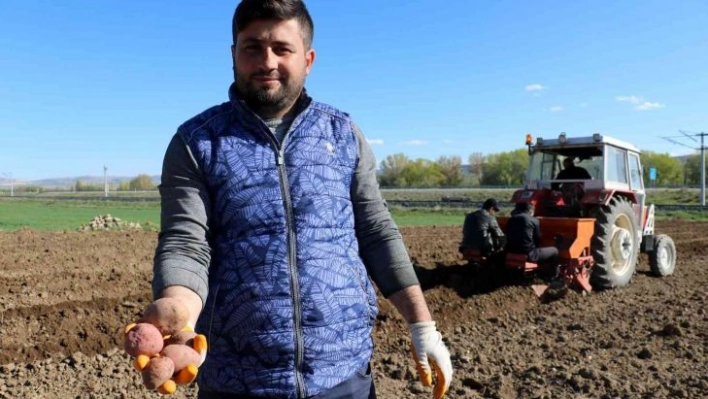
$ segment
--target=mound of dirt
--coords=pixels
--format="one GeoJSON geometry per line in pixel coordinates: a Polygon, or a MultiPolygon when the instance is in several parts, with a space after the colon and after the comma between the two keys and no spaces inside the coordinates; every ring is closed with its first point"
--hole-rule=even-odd
{"type": "Polygon", "coordinates": [[[76,231],[90,231],[119,230],[142,230],[143,228],[138,222],[129,222],[113,216],[109,214],[105,215],[100,215],[96,216],[89,222],[80,226],[76,231]]]}
{"type": "MultiPolygon", "coordinates": [[[[679,264],[675,275],[662,279],[652,277],[644,258],[631,284],[625,288],[586,295],[570,292],[565,298],[546,304],[539,302],[527,285],[501,285],[471,272],[457,253],[461,228],[448,227],[407,228],[401,229],[430,307],[452,353],[455,372],[449,398],[708,398],[708,314],[706,310],[708,278],[708,223],[660,222],[656,229],[673,237],[677,244],[679,264]]],[[[145,391],[127,356],[119,349],[124,325],[134,320],[151,300],[150,283],[157,233],[142,231],[74,232],[48,233],[25,230],[0,235],[0,398],[131,398],[161,397],[145,391]]],[[[380,311],[374,335],[376,350],[373,367],[380,399],[430,397],[432,390],[419,384],[408,350],[410,342],[407,325],[387,300],[380,298],[380,311]]],[[[196,387],[181,387],[174,398],[196,398],[196,387]]]]}

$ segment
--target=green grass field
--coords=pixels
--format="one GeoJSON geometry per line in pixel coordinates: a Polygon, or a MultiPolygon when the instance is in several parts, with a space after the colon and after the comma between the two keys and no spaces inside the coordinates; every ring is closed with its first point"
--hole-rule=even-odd
{"type": "Polygon", "coordinates": [[[38,199],[25,199],[21,200],[0,200],[0,231],[12,231],[27,227],[37,230],[76,230],[81,226],[87,224],[96,216],[110,214],[125,221],[139,223],[144,226],[158,226],[160,217],[159,202],[129,202],[107,201],[72,201],[68,200],[56,201],[49,201],[38,199]]]}
{"type": "MultiPolygon", "coordinates": [[[[26,227],[38,230],[59,231],[64,230],[73,231],[90,222],[94,217],[109,214],[124,221],[139,223],[146,228],[155,229],[159,226],[160,212],[158,201],[114,201],[103,199],[101,195],[94,193],[94,197],[86,196],[86,199],[73,200],[55,200],[41,197],[27,198],[16,198],[0,197],[0,231],[13,231],[26,227]]],[[[480,190],[463,189],[449,190],[383,190],[384,197],[388,200],[406,200],[439,201],[445,198],[464,198],[470,201],[480,201],[492,196],[502,201],[507,200],[514,191],[510,189],[480,190]]],[[[391,212],[399,227],[414,226],[462,226],[465,214],[473,209],[411,209],[392,207],[391,212]]],[[[648,192],[650,202],[661,204],[698,204],[698,189],[655,189],[648,192]]],[[[688,212],[674,211],[657,213],[657,219],[677,218],[692,220],[708,220],[708,212],[688,212]]],[[[141,197],[156,197],[147,196],[143,193],[135,193],[141,197]]]]}
{"type": "MultiPolygon", "coordinates": [[[[96,216],[109,214],[128,222],[136,222],[144,226],[159,226],[160,216],[159,202],[89,201],[76,201],[72,200],[48,201],[38,199],[24,200],[0,200],[0,231],[13,231],[24,228],[47,231],[73,231],[88,223],[96,216]]],[[[392,209],[392,215],[399,226],[461,225],[465,214],[464,210],[396,209],[392,209]]]]}

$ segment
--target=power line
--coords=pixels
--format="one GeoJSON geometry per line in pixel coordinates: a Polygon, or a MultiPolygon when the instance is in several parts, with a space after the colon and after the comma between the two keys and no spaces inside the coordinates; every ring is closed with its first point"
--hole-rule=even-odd
{"type": "Polygon", "coordinates": [[[682,134],[695,142],[699,142],[698,141],[694,136],[696,135],[696,133],[688,132],[681,130],[679,130],[680,134],[681,132],[682,134]]]}
{"type": "Polygon", "coordinates": [[[708,133],[702,132],[698,133],[679,130],[682,136],[664,136],[662,138],[672,143],[700,151],[701,156],[700,177],[701,184],[700,201],[701,206],[706,206],[705,193],[706,178],[705,175],[705,153],[706,147],[704,144],[704,140],[708,133]],[[696,148],[676,140],[678,138],[687,138],[697,143],[699,142],[699,140],[695,137],[700,137],[700,143],[700,147],[696,148]]]}
{"type": "Polygon", "coordinates": [[[689,148],[693,150],[696,150],[696,148],[684,143],[678,142],[680,141],[675,140],[675,137],[683,137],[681,136],[662,136],[661,138],[666,140],[674,144],[689,148]]]}

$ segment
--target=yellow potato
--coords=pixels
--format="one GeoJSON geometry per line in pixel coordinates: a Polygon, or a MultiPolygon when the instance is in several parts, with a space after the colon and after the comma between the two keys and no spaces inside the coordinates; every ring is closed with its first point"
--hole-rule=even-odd
{"type": "Polygon", "coordinates": [[[189,320],[189,312],[186,306],[183,302],[175,298],[160,298],[147,306],[140,321],[152,324],[158,328],[163,335],[171,335],[176,333],[183,329],[187,324],[189,320]]]}

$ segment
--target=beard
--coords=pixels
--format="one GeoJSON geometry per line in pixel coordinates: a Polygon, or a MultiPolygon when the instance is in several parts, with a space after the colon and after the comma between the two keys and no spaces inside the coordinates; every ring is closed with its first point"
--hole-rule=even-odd
{"type": "Polygon", "coordinates": [[[290,76],[288,77],[279,79],[280,85],[276,88],[261,85],[251,80],[249,76],[242,76],[235,72],[235,77],[237,93],[252,110],[261,117],[269,117],[280,113],[287,110],[297,101],[304,86],[304,76],[300,78],[290,76]]]}

